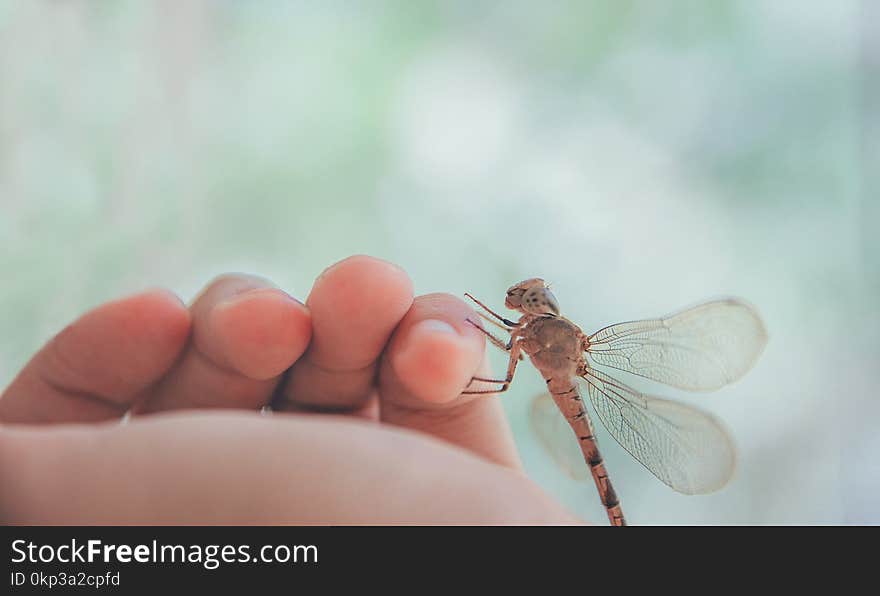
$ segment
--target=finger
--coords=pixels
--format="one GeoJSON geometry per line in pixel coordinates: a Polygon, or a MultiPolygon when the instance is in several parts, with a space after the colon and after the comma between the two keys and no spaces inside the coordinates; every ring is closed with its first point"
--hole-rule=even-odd
{"type": "Polygon", "coordinates": [[[137,418],[125,427],[114,425],[68,427],[52,430],[0,429],[0,465],[5,479],[0,485],[0,522],[7,524],[148,524],[152,525],[201,524],[515,524],[577,523],[575,519],[525,477],[441,441],[390,426],[369,424],[344,416],[267,416],[238,412],[189,413],[137,418]]]}
{"type": "Polygon", "coordinates": [[[517,468],[521,466],[509,426],[498,397],[481,395],[460,395],[473,376],[490,376],[484,360],[484,335],[466,319],[477,320],[474,311],[460,299],[448,294],[432,294],[416,298],[412,307],[395,331],[382,362],[379,379],[379,390],[382,420],[433,435],[466,448],[502,465],[517,468]]]}
{"type": "Polygon", "coordinates": [[[311,335],[310,315],[306,307],[266,281],[256,277],[243,275],[226,275],[215,280],[197,297],[190,309],[193,321],[193,331],[191,341],[179,362],[136,409],[138,413],[190,408],[236,408],[257,409],[268,404],[281,375],[305,350],[311,335]]]}
{"type": "Polygon", "coordinates": [[[190,330],[190,319],[187,310],[177,297],[165,290],[154,290],[105,304],[87,313],[62,331],[37,353],[0,397],[0,421],[30,423],[75,422],[95,421],[120,417],[143,391],[164,375],[181,353],[190,330]]]}
{"type": "Polygon", "coordinates": [[[364,408],[373,392],[377,361],[392,332],[412,304],[412,282],[403,270],[389,263],[368,256],[354,256],[337,263],[325,271],[316,281],[307,301],[312,316],[313,336],[308,351],[292,368],[281,396],[275,405],[277,409],[303,409],[337,411],[356,411],[364,408]]]}

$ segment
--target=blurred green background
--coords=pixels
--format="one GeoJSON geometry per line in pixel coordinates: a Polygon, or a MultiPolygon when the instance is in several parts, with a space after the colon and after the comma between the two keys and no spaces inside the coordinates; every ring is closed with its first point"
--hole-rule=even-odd
{"type": "MultiPolygon", "coordinates": [[[[632,523],[880,523],[878,257],[877,156],[880,13],[871,2],[726,1],[410,2],[56,1],[0,0],[0,386],[4,386],[37,347],[75,315],[99,302],[149,286],[169,286],[188,299],[212,276],[229,270],[263,274],[302,299],[320,270],[351,253],[369,253],[405,266],[420,292],[470,292],[500,307],[506,287],[528,276],[550,279],[565,314],[590,332],[612,322],[660,315],[718,295],[741,295],[759,307],[772,341],[755,370],[741,382],[710,396],[689,395],[636,382],[636,386],[702,406],[723,418],[738,441],[738,474],[726,490],[710,496],[684,497],[663,486],[598,429],[612,477],[632,523]]],[[[527,428],[528,399],[544,386],[535,371],[525,368],[504,400],[530,475],[577,513],[601,524],[606,519],[592,485],[574,483],[554,467],[527,428]]]]}

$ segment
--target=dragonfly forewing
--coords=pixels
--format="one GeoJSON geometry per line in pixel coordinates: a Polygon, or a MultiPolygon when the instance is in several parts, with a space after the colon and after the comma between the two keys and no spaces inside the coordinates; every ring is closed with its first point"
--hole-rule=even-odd
{"type": "Polygon", "coordinates": [[[602,329],[588,338],[587,352],[594,363],[622,370],[682,389],[698,391],[711,391],[738,380],[753,366],[767,342],[767,334],[763,323],[754,308],[739,300],[728,299],[708,302],[665,318],[616,324],[602,329]]]}

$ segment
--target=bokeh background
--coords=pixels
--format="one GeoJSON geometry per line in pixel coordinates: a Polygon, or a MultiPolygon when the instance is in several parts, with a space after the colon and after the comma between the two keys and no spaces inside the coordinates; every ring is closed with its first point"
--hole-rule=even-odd
{"type": "MultiPolygon", "coordinates": [[[[405,1],[395,2],[76,1],[0,0],[0,386],[5,385],[36,348],[70,319],[99,302],[149,286],[169,286],[188,299],[211,277],[225,271],[258,272],[303,298],[321,269],[354,252],[392,259],[410,271],[418,292],[470,292],[500,307],[506,287],[532,275],[551,279],[565,314],[589,330],[624,320],[655,316],[719,295],[741,295],[758,306],[771,333],[770,345],[754,371],[738,384],[711,395],[692,395],[633,381],[636,386],[702,406],[724,419],[739,444],[739,472],[727,489],[711,496],[684,497],[663,486],[598,429],[610,471],[632,523],[880,523],[880,337],[878,89],[880,74],[880,13],[876,3],[847,0],[524,2],[405,1]]],[[[530,475],[581,516],[603,524],[605,517],[592,485],[575,483],[556,470],[527,427],[528,399],[544,386],[537,373],[525,367],[504,400],[530,475]]]]}

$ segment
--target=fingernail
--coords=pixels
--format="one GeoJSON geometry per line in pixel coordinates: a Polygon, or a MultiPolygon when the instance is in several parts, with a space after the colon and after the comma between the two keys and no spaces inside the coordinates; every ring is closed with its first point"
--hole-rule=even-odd
{"type": "Polygon", "coordinates": [[[395,352],[395,356],[397,360],[405,360],[412,356],[412,352],[420,350],[423,345],[422,340],[426,336],[434,336],[459,337],[454,327],[442,320],[438,320],[426,319],[413,325],[405,335],[403,341],[395,352]]]}
{"type": "Polygon", "coordinates": [[[454,327],[445,321],[440,320],[426,319],[416,324],[411,330],[411,332],[428,333],[437,333],[458,335],[458,333],[454,327]]]}
{"type": "Polygon", "coordinates": [[[177,294],[170,290],[166,288],[158,287],[150,287],[142,293],[146,293],[158,295],[162,295],[170,301],[174,302],[177,304],[185,306],[184,302],[177,294]]]}
{"type": "Polygon", "coordinates": [[[264,295],[275,296],[285,298],[300,306],[305,307],[303,303],[279,288],[273,287],[268,288],[264,287],[260,288],[252,288],[234,294],[221,301],[220,305],[227,305],[234,304],[245,301],[255,296],[264,295]]]}

